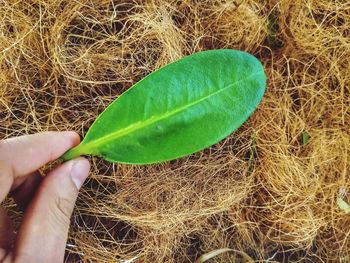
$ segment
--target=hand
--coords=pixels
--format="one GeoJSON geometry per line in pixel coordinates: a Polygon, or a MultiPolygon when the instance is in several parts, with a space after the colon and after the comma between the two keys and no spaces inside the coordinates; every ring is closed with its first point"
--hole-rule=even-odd
{"type": "Polygon", "coordinates": [[[25,208],[24,218],[17,235],[15,245],[11,245],[13,238],[13,233],[10,220],[4,210],[0,206],[0,262],[27,262],[63,262],[71,216],[79,189],[87,177],[90,167],[89,162],[83,158],[79,158],[66,162],[49,172],[47,176],[41,177],[37,170],[46,164],[57,159],[66,151],[79,143],[79,136],[73,132],[47,132],[34,135],[23,136],[0,141],[0,201],[1,203],[10,192],[19,206],[25,208]]]}

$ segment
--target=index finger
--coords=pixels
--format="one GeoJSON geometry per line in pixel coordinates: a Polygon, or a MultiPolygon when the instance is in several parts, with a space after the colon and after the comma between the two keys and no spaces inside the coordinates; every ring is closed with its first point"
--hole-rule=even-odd
{"type": "Polygon", "coordinates": [[[0,184],[2,189],[0,189],[0,198],[6,185],[10,184],[10,189],[13,183],[16,186],[19,182],[24,180],[25,176],[35,171],[46,164],[57,159],[58,158],[69,149],[79,144],[80,140],[79,135],[74,132],[45,132],[37,134],[21,136],[0,141],[0,184]]]}

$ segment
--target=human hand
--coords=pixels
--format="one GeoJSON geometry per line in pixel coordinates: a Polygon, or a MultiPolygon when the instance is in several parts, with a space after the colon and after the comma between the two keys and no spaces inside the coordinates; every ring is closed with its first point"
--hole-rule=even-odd
{"type": "Polygon", "coordinates": [[[25,208],[24,218],[16,237],[15,246],[10,246],[13,238],[13,233],[10,220],[5,211],[0,206],[0,261],[5,263],[14,262],[37,262],[63,262],[71,216],[79,189],[87,177],[90,167],[89,162],[83,158],[79,158],[66,162],[49,172],[47,176],[41,177],[37,170],[46,164],[57,159],[66,151],[79,143],[79,136],[73,132],[46,132],[38,134],[18,137],[0,141],[0,202],[2,202],[10,192],[19,206],[25,208]]]}

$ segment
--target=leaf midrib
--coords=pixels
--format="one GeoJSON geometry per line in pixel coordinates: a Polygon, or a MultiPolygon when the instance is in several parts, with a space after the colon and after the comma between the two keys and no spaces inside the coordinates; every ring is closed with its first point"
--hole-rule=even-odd
{"type": "Polygon", "coordinates": [[[94,149],[95,146],[101,144],[114,140],[123,136],[144,128],[164,119],[165,119],[178,113],[186,110],[205,100],[217,95],[233,86],[245,81],[259,74],[258,73],[254,73],[249,76],[245,78],[239,80],[227,86],[212,93],[190,103],[171,111],[166,112],[162,115],[158,116],[153,116],[149,119],[144,121],[139,121],[122,129],[102,137],[96,140],[89,143],[83,144],[85,142],[82,142],[81,147],[85,149],[94,149]]]}

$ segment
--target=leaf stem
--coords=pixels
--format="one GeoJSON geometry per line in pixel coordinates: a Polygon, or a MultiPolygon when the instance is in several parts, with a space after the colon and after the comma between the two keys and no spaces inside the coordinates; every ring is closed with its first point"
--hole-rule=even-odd
{"type": "Polygon", "coordinates": [[[80,145],[77,146],[69,150],[65,153],[59,158],[62,162],[65,162],[69,160],[73,159],[82,155],[83,154],[83,147],[80,145]]]}

